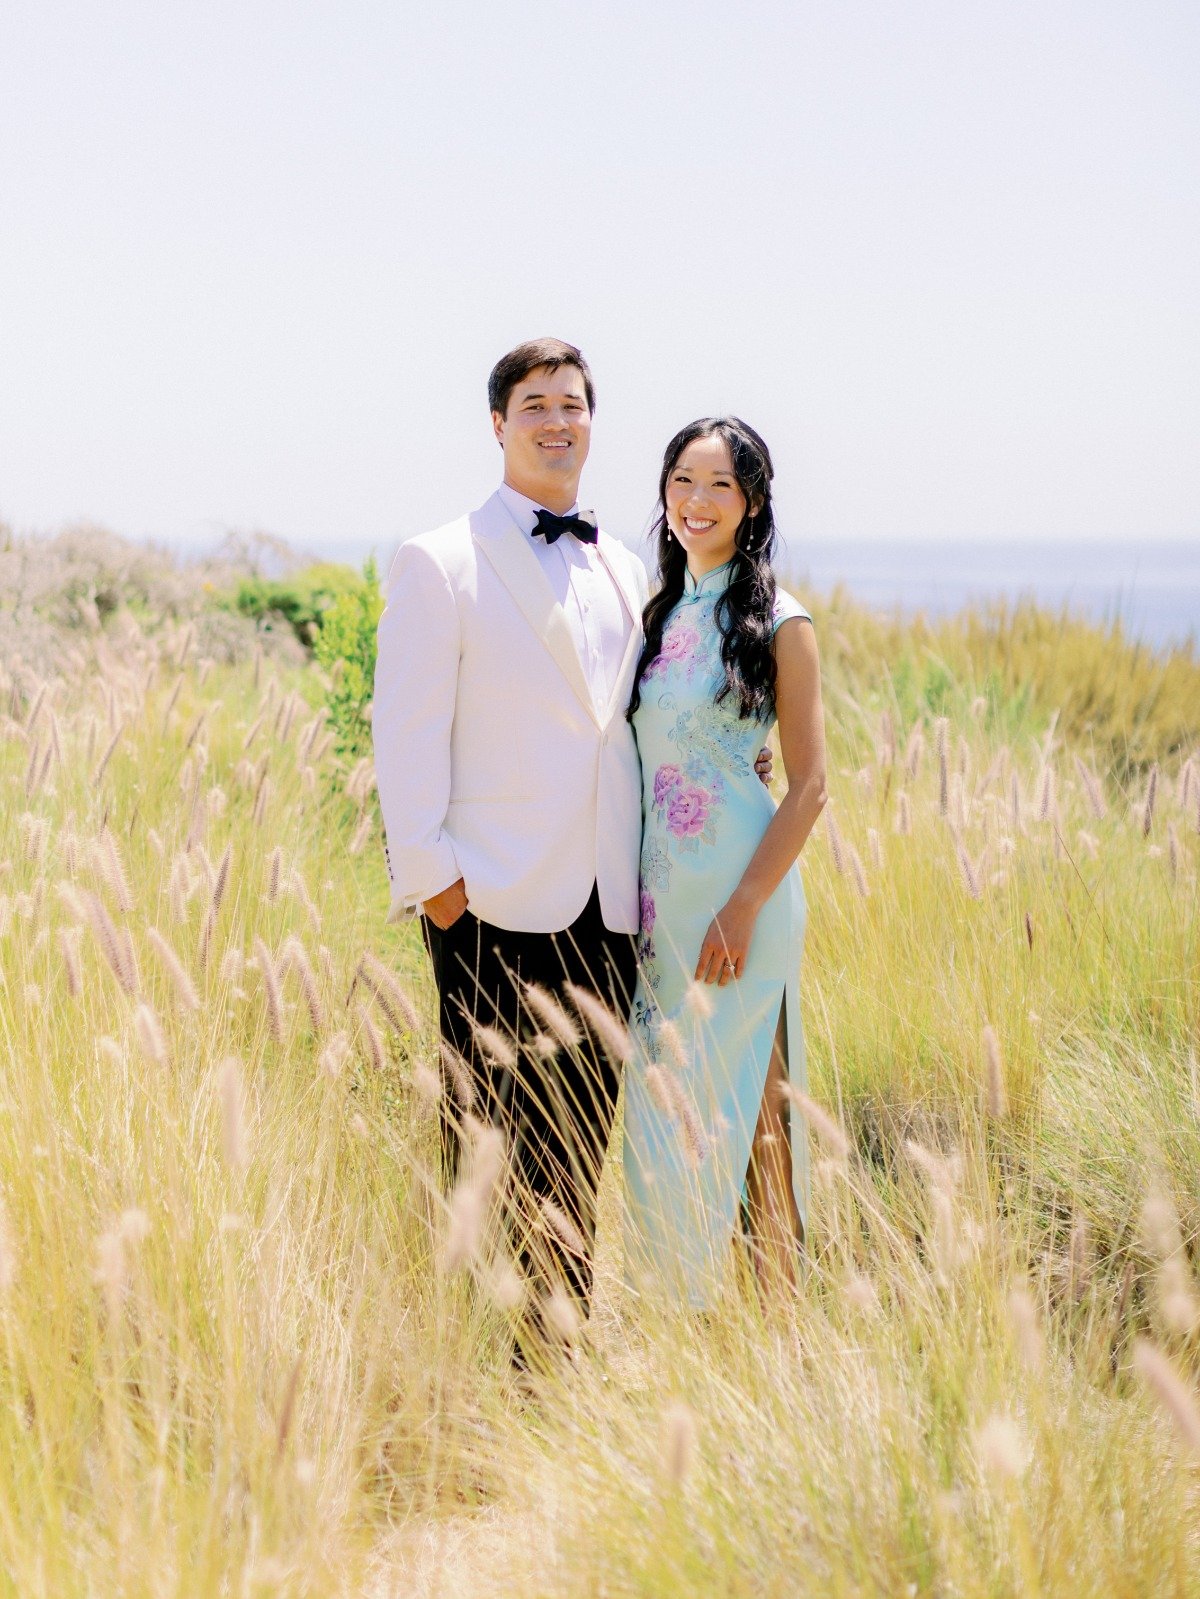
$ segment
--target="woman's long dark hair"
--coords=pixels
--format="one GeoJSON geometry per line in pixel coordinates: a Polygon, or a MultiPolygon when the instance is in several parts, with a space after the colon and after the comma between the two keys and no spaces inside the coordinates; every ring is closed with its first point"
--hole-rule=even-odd
{"type": "Polygon", "coordinates": [[[679,431],[666,448],[659,485],[658,513],[651,534],[657,539],[659,587],[643,612],[644,641],[627,716],[631,718],[639,707],[641,680],[661,650],[665,622],[683,594],[687,553],[668,528],[665,507],[667,485],[686,447],[696,439],[717,436],[724,440],[730,452],[734,476],[746,499],[746,513],[737,531],[729,581],[713,612],[722,637],[721,654],[725,678],[714,698],[718,704],[735,696],[741,718],[766,716],[773,705],[776,669],[772,647],[775,582],[771,564],[776,538],[771,495],[773,468],[767,445],[755,431],[735,415],[696,420],[679,431]]]}

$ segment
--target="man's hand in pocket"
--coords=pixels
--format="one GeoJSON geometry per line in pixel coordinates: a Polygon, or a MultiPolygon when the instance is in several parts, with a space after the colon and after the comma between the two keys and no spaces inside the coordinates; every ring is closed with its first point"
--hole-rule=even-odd
{"type": "Polygon", "coordinates": [[[423,903],[422,907],[423,913],[437,928],[444,931],[450,928],[462,915],[466,910],[468,905],[463,879],[461,878],[447,888],[423,903]]]}

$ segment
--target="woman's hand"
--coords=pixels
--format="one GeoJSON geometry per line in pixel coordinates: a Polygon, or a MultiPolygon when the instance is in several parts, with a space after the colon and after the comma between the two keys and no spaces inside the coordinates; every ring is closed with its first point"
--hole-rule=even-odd
{"type": "Polygon", "coordinates": [[[714,917],[705,935],[695,973],[695,981],[724,986],[743,972],[759,908],[749,901],[732,899],[714,917]]]}

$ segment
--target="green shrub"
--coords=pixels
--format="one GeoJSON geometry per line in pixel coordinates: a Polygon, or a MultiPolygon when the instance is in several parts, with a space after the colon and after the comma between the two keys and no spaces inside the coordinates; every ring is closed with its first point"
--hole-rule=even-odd
{"type": "Polygon", "coordinates": [[[365,563],[360,577],[352,573],[352,580],[324,611],[314,645],[315,658],[327,669],[331,680],[327,702],[338,754],[354,758],[371,752],[371,733],[368,708],[372,696],[377,644],[376,633],[384,602],[373,555],[365,563]]]}
{"type": "Polygon", "coordinates": [[[340,599],[356,592],[361,580],[353,569],[340,563],[322,561],[281,579],[252,577],[241,580],[234,597],[237,611],[258,621],[271,615],[283,616],[304,646],[311,648],[318,637],[328,614],[340,599]]]}

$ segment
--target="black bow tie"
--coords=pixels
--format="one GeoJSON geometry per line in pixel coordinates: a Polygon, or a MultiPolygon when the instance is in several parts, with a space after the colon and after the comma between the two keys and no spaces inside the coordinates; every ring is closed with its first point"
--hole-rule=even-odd
{"type": "Polygon", "coordinates": [[[564,516],[559,516],[545,509],[538,509],[533,536],[544,536],[547,545],[551,545],[564,533],[574,534],[581,542],[595,544],[597,540],[597,519],[594,512],[590,510],[564,516]]]}

